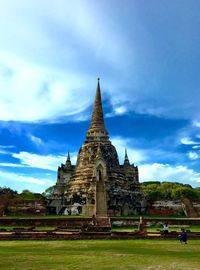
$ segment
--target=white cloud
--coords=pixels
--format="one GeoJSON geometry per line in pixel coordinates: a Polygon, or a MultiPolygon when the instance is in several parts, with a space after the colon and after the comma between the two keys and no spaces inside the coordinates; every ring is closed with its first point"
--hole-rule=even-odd
{"type": "Polygon", "coordinates": [[[65,74],[64,70],[50,70],[40,66],[30,63],[24,61],[15,56],[13,56],[3,53],[5,54],[0,54],[0,63],[4,63],[2,65],[3,72],[0,71],[0,120],[8,120],[31,121],[50,120],[55,119],[61,116],[67,116],[79,114],[86,109],[89,104],[88,102],[91,98],[88,94],[90,91],[85,91],[89,78],[85,78],[85,81],[80,77],[70,73],[65,74]],[[9,68],[11,71],[9,76],[5,76],[4,70],[9,68]]]}
{"type": "Polygon", "coordinates": [[[11,168],[16,167],[20,167],[21,168],[26,167],[28,166],[20,164],[12,163],[0,163],[0,166],[3,167],[13,167],[11,168]]]}
{"type": "Polygon", "coordinates": [[[11,149],[16,147],[12,145],[0,145],[0,149],[11,149]]]}
{"type": "Polygon", "coordinates": [[[14,148],[14,146],[12,145],[0,145],[0,154],[10,154],[9,148],[10,149],[14,148]]]}
{"type": "Polygon", "coordinates": [[[146,164],[140,165],[139,169],[140,181],[169,181],[174,181],[178,182],[194,184],[198,182],[199,184],[200,180],[200,173],[181,165],[179,166],[174,166],[167,164],[154,163],[152,164],[146,164]]]}
{"type": "Polygon", "coordinates": [[[124,106],[118,106],[120,107],[116,107],[115,106],[114,111],[116,115],[119,115],[123,114],[127,112],[127,108],[124,106]]]}
{"type": "Polygon", "coordinates": [[[191,147],[194,149],[200,149],[200,145],[196,145],[191,147]]]}
{"type": "MultiPolygon", "coordinates": [[[[57,155],[41,155],[25,152],[21,152],[19,153],[14,153],[11,155],[15,158],[19,159],[21,164],[22,165],[35,168],[45,169],[55,171],[57,171],[58,165],[59,167],[61,163],[65,163],[67,155],[67,153],[65,156],[57,155]]],[[[73,164],[75,164],[76,158],[76,154],[78,153],[72,153],[71,156],[71,160],[73,164]]]]}
{"type": "Polygon", "coordinates": [[[192,140],[188,137],[185,137],[181,139],[180,142],[185,145],[189,145],[200,144],[200,143],[192,140]]]}
{"type": "Polygon", "coordinates": [[[85,119],[85,116],[81,114],[93,101],[93,94],[95,90],[96,78],[99,72],[99,65],[102,66],[102,62],[108,62],[104,65],[111,65],[120,67],[124,61],[120,61],[124,49],[127,45],[113,29],[112,25],[105,24],[100,18],[98,10],[95,5],[89,4],[85,4],[81,1],[66,3],[63,0],[51,2],[51,6],[46,2],[36,1],[27,3],[27,1],[21,1],[16,4],[8,0],[1,7],[0,13],[1,21],[0,29],[1,35],[0,60],[0,120],[35,121],[51,121],[64,116],[73,116],[69,119],[76,120],[85,119]],[[90,65],[90,71],[86,74],[85,70],[88,69],[86,63],[90,65]],[[89,64],[89,58],[95,62],[89,64]]]}
{"type": "Polygon", "coordinates": [[[194,160],[198,159],[199,158],[199,154],[193,151],[189,152],[187,154],[189,158],[189,159],[194,160]]]}
{"type": "Polygon", "coordinates": [[[0,178],[5,179],[8,181],[15,182],[27,183],[32,184],[45,186],[48,185],[52,185],[53,183],[52,181],[46,178],[41,178],[41,179],[29,176],[25,176],[21,174],[6,172],[0,170],[0,178]]]}
{"type": "Polygon", "coordinates": [[[19,154],[15,153],[11,156],[20,160],[21,164],[26,166],[31,167],[50,170],[55,171],[57,170],[57,168],[61,162],[64,162],[65,158],[64,156],[60,156],[46,155],[48,156],[34,154],[26,152],[20,152],[19,154]]]}
{"type": "Polygon", "coordinates": [[[30,140],[35,144],[39,146],[42,144],[43,144],[43,143],[42,139],[33,135],[29,135],[30,140]]]}

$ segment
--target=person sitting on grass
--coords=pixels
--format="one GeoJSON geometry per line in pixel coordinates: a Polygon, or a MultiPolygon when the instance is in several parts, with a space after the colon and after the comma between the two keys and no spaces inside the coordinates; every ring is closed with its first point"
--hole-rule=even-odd
{"type": "Polygon", "coordinates": [[[187,244],[187,234],[184,228],[181,228],[181,232],[179,236],[180,242],[183,244],[187,244]]]}

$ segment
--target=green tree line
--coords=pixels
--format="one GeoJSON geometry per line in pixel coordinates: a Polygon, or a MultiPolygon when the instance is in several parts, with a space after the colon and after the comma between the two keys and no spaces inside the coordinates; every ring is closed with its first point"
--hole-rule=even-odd
{"type": "Polygon", "coordinates": [[[172,200],[176,199],[187,198],[193,200],[199,200],[200,198],[200,187],[193,188],[193,187],[187,184],[178,183],[174,182],[166,182],[152,181],[150,182],[145,182],[141,183],[141,186],[145,194],[145,195],[149,201],[162,200],[172,200]]]}

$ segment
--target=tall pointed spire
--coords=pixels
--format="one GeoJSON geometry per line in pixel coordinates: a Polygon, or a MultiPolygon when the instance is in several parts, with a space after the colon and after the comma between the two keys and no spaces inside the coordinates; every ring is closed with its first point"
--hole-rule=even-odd
{"type": "Polygon", "coordinates": [[[101,95],[99,77],[98,79],[96,91],[96,94],[94,104],[92,116],[90,127],[91,128],[101,128],[105,129],[104,122],[103,113],[102,104],[101,95]]]}
{"type": "Polygon", "coordinates": [[[125,147],[125,155],[124,162],[124,166],[130,166],[129,157],[128,159],[127,150],[125,147]]]}
{"type": "Polygon", "coordinates": [[[87,140],[95,140],[108,139],[108,134],[105,128],[104,121],[102,105],[101,93],[100,86],[100,79],[98,78],[97,86],[96,90],[96,94],[94,102],[92,117],[89,130],[88,129],[87,136],[87,140]]]}
{"type": "Polygon", "coordinates": [[[70,161],[71,163],[70,158],[70,154],[68,150],[67,162],[68,161],[69,162],[70,161]]]}
{"type": "Polygon", "coordinates": [[[68,150],[68,154],[66,162],[66,166],[69,167],[71,166],[71,163],[70,154],[68,150]]]}

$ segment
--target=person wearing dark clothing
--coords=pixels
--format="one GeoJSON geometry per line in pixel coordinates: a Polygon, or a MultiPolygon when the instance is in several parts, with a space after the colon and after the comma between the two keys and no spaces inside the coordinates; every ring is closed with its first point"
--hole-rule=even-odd
{"type": "Polygon", "coordinates": [[[186,234],[184,227],[183,229],[182,227],[181,232],[179,236],[180,241],[183,245],[183,243],[187,244],[187,232],[186,234]]]}

